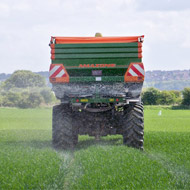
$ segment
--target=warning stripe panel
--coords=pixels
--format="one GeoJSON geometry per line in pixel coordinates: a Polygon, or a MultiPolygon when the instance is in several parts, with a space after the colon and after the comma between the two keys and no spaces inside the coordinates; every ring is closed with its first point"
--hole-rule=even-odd
{"type": "Polygon", "coordinates": [[[49,73],[49,76],[52,77],[52,76],[55,72],[60,66],[57,65],[53,66],[51,65],[49,73]]]}
{"type": "Polygon", "coordinates": [[[61,65],[56,65],[54,66],[53,66],[50,68],[49,75],[51,78],[57,78],[62,77],[66,74],[61,65]]]}
{"type": "Polygon", "coordinates": [[[136,76],[143,76],[139,70],[134,66],[134,65],[130,68],[135,72],[136,76]]]}
{"type": "Polygon", "coordinates": [[[64,66],[62,65],[64,64],[51,64],[50,66],[49,75],[49,79],[51,83],[68,83],[69,81],[69,76],[64,66]]]}
{"type": "Polygon", "coordinates": [[[137,62],[133,63],[131,63],[128,68],[128,69],[125,74],[124,79],[125,82],[142,82],[144,81],[144,77],[145,73],[143,63],[139,62],[135,63],[137,62]]]}
{"type": "Polygon", "coordinates": [[[129,74],[132,76],[138,76],[138,74],[131,68],[130,67],[129,74]]]}
{"type": "Polygon", "coordinates": [[[145,73],[144,72],[144,68],[141,67],[141,65],[137,64],[132,65],[141,73],[141,75],[145,76],[144,75],[145,73]]]}
{"type": "Polygon", "coordinates": [[[127,71],[127,76],[144,76],[145,74],[143,64],[137,64],[133,63],[129,68],[128,73],[127,71]]]}
{"type": "Polygon", "coordinates": [[[56,77],[62,70],[62,68],[60,66],[52,75],[51,77],[53,78],[57,78],[56,77]]]}
{"type": "Polygon", "coordinates": [[[62,69],[58,75],[56,75],[56,78],[63,77],[65,75],[65,71],[63,70],[62,69]]]}

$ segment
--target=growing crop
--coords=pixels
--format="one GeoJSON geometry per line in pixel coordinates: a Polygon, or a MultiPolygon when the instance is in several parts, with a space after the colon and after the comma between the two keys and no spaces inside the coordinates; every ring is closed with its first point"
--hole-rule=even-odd
{"type": "Polygon", "coordinates": [[[86,136],[80,136],[78,145],[74,151],[68,151],[56,150],[51,147],[51,109],[26,109],[28,110],[0,108],[0,189],[4,190],[11,189],[11,190],[18,189],[55,189],[59,190],[64,189],[165,189],[190,189],[190,110],[177,110],[163,109],[162,114],[158,116],[159,109],[145,109],[145,137],[144,152],[122,145],[122,136],[112,136],[104,137],[99,141],[95,141],[94,138],[86,136]]]}

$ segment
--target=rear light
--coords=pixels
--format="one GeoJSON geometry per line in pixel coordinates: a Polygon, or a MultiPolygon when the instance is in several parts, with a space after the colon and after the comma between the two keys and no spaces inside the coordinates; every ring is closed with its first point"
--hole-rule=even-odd
{"type": "Polygon", "coordinates": [[[68,83],[69,81],[69,76],[65,68],[62,64],[51,64],[50,66],[49,75],[49,79],[51,83],[68,83]]]}
{"type": "Polygon", "coordinates": [[[124,79],[125,82],[143,82],[144,80],[145,73],[143,63],[131,63],[129,66],[129,67],[125,74],[124,79]]]}

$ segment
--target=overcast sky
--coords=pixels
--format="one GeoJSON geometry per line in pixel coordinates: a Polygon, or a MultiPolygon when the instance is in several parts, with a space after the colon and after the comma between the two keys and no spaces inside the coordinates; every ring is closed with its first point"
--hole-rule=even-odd
{"type": "Polygon", "coordinates": [[[0,72],[11,73],[16,70],[23,69],[35,71],[48,71],[50,63],[50,49],[48,45],[51,36],[94,36],[95,32],[100,32],[105,36],[126,36],[145,35],[143,46],[143,61],[146,70],[163,70],[190,69],[190,1],[188,0],[107,0],[0,0],[0,72]]]}

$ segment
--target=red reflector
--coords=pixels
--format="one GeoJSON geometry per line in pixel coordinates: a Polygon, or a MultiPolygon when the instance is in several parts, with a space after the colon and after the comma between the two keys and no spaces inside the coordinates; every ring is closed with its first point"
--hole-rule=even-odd
{"type": "Polygon", "coordinates": [[[125,82],[142,82],[144,81],[144,77],[145,73],[143,63],[139,62],[135,63],[131,63],[128,68],[125,74],[124,78],[125,82]]]}
{"type": "Polygon", "coordinates": [[[50,67],[49,74],[49,78],[51,83],[68,83],[69,81],[69,76],[65,68],[62,64],[51,64],[50,67]]]}

